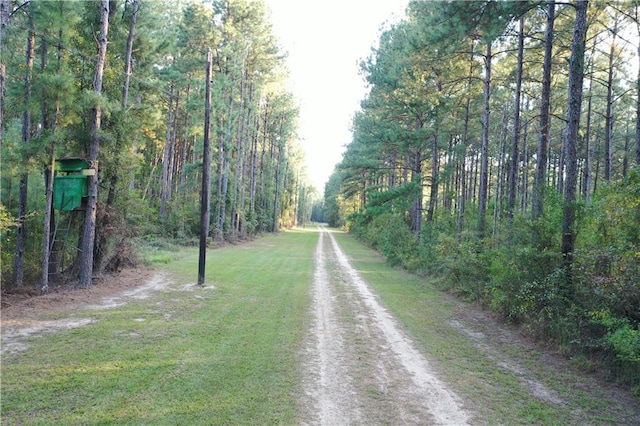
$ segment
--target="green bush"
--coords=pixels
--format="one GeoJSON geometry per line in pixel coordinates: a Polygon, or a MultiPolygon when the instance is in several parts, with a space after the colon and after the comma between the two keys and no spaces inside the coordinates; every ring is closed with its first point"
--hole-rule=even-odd
{"type": "Polygon", "coordinates": [[[486,290],[486,286],[489,281],[489,267],[492,251],[487,243],[473,239],[461,242],[451,237],[441,237],[439,244],[435,251],[436,255],[434,260],[438,264],[437,268],[443,276],[445,288],[469,300],[483,300],[486,290]]]}
{"type": "Polygon", "coordinates": [[[631,385],[633,391],[636,395],[640,395],[640,331],[637,326],[633,326],[629,320],[625,318],[616,317],[609,311],[605,309],[591,312],[591,323],[602,326],[606,331],[602,340],[605,349],[612,353],[614,357],[606,364],[611,375],[618,378],[622,378],[625,382],[631,385]]]}
{"type": "Polygon", "coordinates": [[[374,218],[367,230],[366,239],[370,244],[381,252],[386,258],[390,265],[397,266],[401,266],[408,270],[415,271],[417,267],[418,255],[416,236],[412,233],[403,217],[396,214],[386,213],[374,218]]]}
{"type": "Polygon", "coordinates": [[[509,247],[493,250],[493,255],[490,260],[489,274],[490,278],[487,294],[487,302],[493,310],[500,313],[513,323],[523,323],[531,320],[535,320],[540,309],[557,305],[557,283],[552,278],[561,261],[561,254],[548,250],[540,251],[527,246],[521,246],[509,247]]]}

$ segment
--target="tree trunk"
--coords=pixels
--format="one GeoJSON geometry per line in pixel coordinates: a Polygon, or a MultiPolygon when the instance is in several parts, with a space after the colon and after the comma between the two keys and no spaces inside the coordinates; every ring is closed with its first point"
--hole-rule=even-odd
{"type": "Polygon", "coordinates": [[[483,126],[481,153],[481,162],[480,179],[479,198],[478,203],[479,207],[478,224],[478,237],[483,238],[485,234],[487,201],[488,195],[488,154],[489,136],[490,114],[491,78],[492,48],[492,41],[487,41],[487,48],[485,62],[484,99],[484,110],[482,122],[483,126]]]}
{"type": "Polygon", "coordinates": [[[0,145],[2,145],[4,133],[3,134],[4,122],[4,103],[6,91],[6,67],[5,60],[6,56],[4,52],[6,48],[6,28],[8,25],[11,9],[11,0],[0,0],[0,145]]]}
{"type": "MultiPolygon", "coordinates": [[[[636,165],[640,166],[640,67],[638,67],[637,76],[637,83],[636,87],[637,91],[636,96],[637,101],[636,102],[636,165]]],[[[639,36],[640,34],[640,21],[639,20],[637,24],[639,36]]],[[[638,55],[640,58],[640,44],[638,47],[638,55]]]]}
{"type": "MultiPolygon", "coordinates": [[[[439,161],[438,140],[437,131],[436,129],[432,144],[432,162],[430,187],[429,204],[427,212],[427,222],[431,224],[434,220],[434,215],[436,207],[438,193],[439,167],[439,161]]],[[[420,195],[420,203],[414,205],[412,217],[412,230],[417,233],[420,231],[419,216],[421,217],[422,195],[420,195]]],[[[421,176],[421,151],[418,149],[414,162],[414,178],[413,180],[419,184],[420,188],[422,187],[421,176]],[[421,179],[416,180],[417,176],[421,179]]],[[[420,194],[422,194],[422,190],[420,190],[420,194]]]]}
{"type": "Polygon", "coordinates": [[[500,155],[498,161],[495,183],[496,182],[493,222],[493,235],[496,235],[500,230],[500,219],[503,212],[503,207],[506,176],[507,172],[506,161],[507,148],[508,128],[508,108],[506,104],[503,109],[502,127],[499,148],[500,155]]]}
{"type": "Polygon", "coordinates": [[[518,35],[518,57],[516,75],[516,86],[514,104],[514,130],[509,173],[509,189],[507,211],[507,220],[509,229],[513,228],[513,221],[516,201],[517,183],[519,172],[518,168],[519,164],[520,114],[521,93],[523,70],[524,34],[524,18],[520,18],[520,27],[518,35]]]}
{"type": "Polygon", "coordinates": [[[605,125],[605,166],[604,177],[606,181],[611,180],[612,176],[613,144],[613,115],[612,111],[613,101],[613,84],[614,62],[614,51],[617,32],[617,22],[612,31],[613,35],[610,47],[608,69],[606,106],[605,125]]]}
{"type": "Polygon", "coordinates": [[[575,245],[576,231],[575,223],[576,215],[577,160],[577,144],[582,100],[584,69],[585,37],[586,37],[588,0],[578,0],[575,6],[576,12],[569,72],[569,91],[566,138],[565,140],[566,180],[564,188],[564,199],[562,229],[562,252],[567,266],[571,266],[573,259],[573,254],[575,245]]]}
{"type": "MultiPolygon", "coordinates": [[[[17,237],[16,238],[16,251],[14,261],[13,279],[15,287],[19,288],[23,286],[24,276],[24,257],[26,248],[27,230],[26,224],[27,208],[27,200],[28,174],[26,165],[28,160],[26,154],[23,154],[23,170],[20,176],[19,189],[17,237]]],[[[28,10],[28,29],[25,62],[24,93],[24,107],[22,119],[22,142],[26,152],[26,148],[31,138],[31,119],[30,104],[32,92],[32,76],[34,59],[35,41],[35,33],[32,12],[28,10]]]]}
{"type": "MultiPolygon", "coordinates": [[[[524,215],[527,209],[529,198],[529,189],[528,185],[529,183],[529,162],[528,131],[528,123],[525,122],[523,132],[523,151],[522,174],[522,183],[521,192],[522,196],[521,201],[521,213],[524,215]]],[[[529,98],[527,98],[526,106],[526,110],[529,110],[529,98]]]]}
{"type": "MultiPolygon", "coordinates": [[[[593,68],[593,63],[590,75],[589,89],[587,94],[588,98],[587,105],[585,140],[585,157],[582,194],[586,202],[590,203],[590,190],[592,182],[592,161],[591,132],[592,117],[593,79],[594,75],[593,68]]],[[[595,48],[595,42],[594,44],[594,50],[595,48]]]]}
{"type": "MultiPolygon", "coordinates": [[[[50,120],[49,116],[50,113],[47,102],[43,102],[42,109],[42,125],[44,130],[50,130],[52,138],[52,144],[46,149],[51,160],[49,166],[45,168],[45,200],[43,230],[43,245],[42,272],[40,286],[40,293],[45,294],[48,290],[49,282],[51,253],[52,245],[52,227],[54,214],[53,207],[53,199],[55,160],[55,147],[56,143],[55,138],[58,118],[60,110],[60,102],[56,99],[53,113],[50,120]]],[[[47,44],[45,40],[42,41],[41,64],[41,70],[44,72],[47,67],[47,44]]],[[[57,72],[60,72],[62,51],[62,46],[59,44],[58,49],[57,72]]]]}
{"type": "Polygon", "coordinates": [[[131,6],[132,8],[132,13],[130,23],[125,55],[125,80],[123,84],[122,95],[122,106],[126,109],[128,105],[129,89],[132,72],[132,63],[133,43],[135,34],[137,19],[139,8],[139,0],[132,0],[131,6]]]}
{"type": "MultiPolygon", "coordinates": [[[[640,67],[638,67],[636,77],[636,157],[636,165],[640,165],[640,67]]],[[[638,11],[639,7],[636,2],[635,9],[635,14],[636,18],[635,20],[638,36],[640,36],[640,19],[638,19],[638,11]]],[[[637,48],[637,54],[640,58],[640,43],[637,48]]]]}
{"type": "Polygon", "coordinates": [[[53,198],[54,178],[55,158],[54,154],[55,150],[54,144],[51,147],[51,162],[48,168],[45,169],[45,205],[44,216],[43,239],[43,250],[42,271],[40,287],[40,293],[44,294],[48,291],[49,281],[49,264],[51,256],[52,241],[51,240],[51,229],[53,213],[53,198]]]}
{"type": "Polygon", "coordinates": [[[275,178],[275,189],[272,224],[272,229],[271,231],[275,233],[278,232],[279,200],[280,196],[281,176],[281,165],[283,158],[283,149],[281,145],[282,141],[279,141],[277,145],[277,158],[275,178]]]}
{"type": "MultiPolygon", "coordinates": [[[[544,209],[544,200],[547,184],[546,180],[547,178],[546,173],[548,165],[548,157],[550,126],[551,75],[555,12],[555,1],[549,1],[547,12],[547,21],[545,33],[545,51],[543,67],[540,121],[540,127],[537,150],[536,160],[536,170],[534,182],[534,187],[532,203],[532,217],[535,222],[542,217],[544,209]]],[[[538,225],[534,223],[533,230],[533,245],[539,245],[538,225]]]]}
{"type": "MultiPolygon", "coordinates": [[[[120,174],[120,152],[122,149],[122,132],[118,132],[116,143],[117,150],[109,179],[109,188],[107,200],[105,206],[105,213],[102,217],[102,221],[97,226],[98,243],[96,245],[96,250],[94,262],[95,268],[99,271],[102,269],[107,245],[107,232],[111,223],[110,219],[115,210],[114,208],[118,183],[120,174]]],[[[132,72],[132,60],[133,44],[139,7],[138,0],[132,0],[132,11],[125,53],[125,62],[124,71],[125,77],[122,90],[122,96],[121,105],[126,114],[128,102],[130,79],[132,72]]]]}
{"type": "Polygon", "coordinates": [[[630,140],[630,136],[628,126],[627,127],[625,138],[624,152],[623,161],[623,165],[622,174],[623,178],[626,178],[628,173],[628,156],[630,140]]]}
{"type": "Polygon", "coordinates": [[[170,91],[166,127],[167,125],[165,143],[163,155],[161,202],[159,213],[161,217],[164,217],[166,213],[166,206],[167,202],[171,197],[171,176],[173,169],[171,166],[173,155],[173,138],[172,134],[174,117],[173,116],[178,107],[173,107],[174,95],[174,85],[171,83],[170,91]]]}
{"type": "Polygon", "coordinates": [[[595,194],[597,190],[600,173],[600,129],[598,129],[596,133],[596,137],[594,142],[594,146],[592,150],[593,153],[592,158],[592,162],[595,162],[595,170],[593,173],[593,180],[592,178],[593,183],[591,191],[591,194],[595,194]]]}
{"type": "MultiPolygon", "coordinates": [[[[249,198],[250,196],[249,205],[249,211],[252,222],[257,223],[256,212],[256,198],[257,178],[258,156],[258,147],[259,131],[257,128],[256,133],[252,135],[250,169],[249,198]]],[[[259,124],[259,115],[256,118],[256,124],[259,124]]]]}
{"type": "MultiPolygon", "coordinates": [[[[101,107],[98,103],[92,110],[92,119],[89,159],[90,166],[96,173],[92,176],[88,176],[88,195],[82,244],[80,268],[79,286],[83,288],[92,287],[94,244],[98,195],[98,163],[100,144],[101,114],[102,115],[101,107]]],[[[107,49],[109,6],[109,0],[101,0],[100,7],[100,29],[98,37],[98,51],[93,82],[93,90],[100,97],[102,93],[103,76],[107,49]]]]}

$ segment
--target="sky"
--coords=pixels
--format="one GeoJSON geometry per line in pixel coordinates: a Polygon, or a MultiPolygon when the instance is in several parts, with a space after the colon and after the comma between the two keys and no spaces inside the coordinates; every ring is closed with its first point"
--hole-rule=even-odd
{"type": "Polygon", "coordinates": [[[368,57],[378,41],[383,24],[401,19],[409,0],[264,0],[271,11],[271,20],[274,32],[283,51],[288,53],[287,64],[290,74],[289,88],[297,100],[300,109],[299,132],[300,144],[304,147],[309,180],[323,194],[324,185],[341,159],[344,148],[351,140],[351,121],[367,91],[366,85],[359,71],[359,61],[368,57]]]}

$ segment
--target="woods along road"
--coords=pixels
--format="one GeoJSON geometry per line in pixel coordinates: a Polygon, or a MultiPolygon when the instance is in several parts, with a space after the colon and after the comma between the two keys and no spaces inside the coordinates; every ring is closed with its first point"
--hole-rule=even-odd
{"type": "Polygon", "coordinates": [[[272,235],[243,245],[225,247],[210,252],[208,283],[203,288],[191,283],[197,254],[187,250],[164,268],[138,273],[130,271],[96,285],[89,291],[63,290],[39,298],[2,300],[2,424],[281,424],[336,425],[418,424],[422,425],[531,424],[640,424],[640,405],[636,396],[576,367],[576,362],[545,350],[523,338],[517,330],[500,324],[484,311],[438,291],[424,279],[386,266],[379,256],[344,233],[321,227],[272,235]]]}

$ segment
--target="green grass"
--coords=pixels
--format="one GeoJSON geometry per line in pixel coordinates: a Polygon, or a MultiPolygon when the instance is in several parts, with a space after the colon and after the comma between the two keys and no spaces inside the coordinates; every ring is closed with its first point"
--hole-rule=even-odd
{"type": "Polygon", "coordinates": [[[478,416],[472,421],[476,424],[507,424],[511,425],[528,424],[553,425],[576,424],[608,424],[613,418],[623,422],[624,405],[613,406],[618,402],[604,398],[591,388],[588,392],[574,385],[583,380],[578,372],[548,368],[539,353],[515,344],[497,348],[501,357],[508,357],[535,375],[534,379],[549,389],[554,389],[567,404],[555,404],[532,396],[531,391],[514,372],[502,366],[450,323],[458,319],[459,310],[473,307],[437,290],[428,278],[420,277],[388,266],[383,257],[373,250],[364,246],[353,237],[340,231],[333,233],[352,264],[377,293],[383,303],[400,322],[408,333],[428,356],[435,369],[448,384],[466,401],[465,407],[478,416]]]}
{"type": "MultiPolygon", "coordinates": [[[[297,400],[302,389],[300,381],[301,344],[307,331],[317,232],[311,229],[285,232],[238,246],[229,246],[208,252],[205,288],[195,288],[198,261],[197,248],[183,249],[164,266],[172,285],[144,300],[132,300],[124,307],[96,310],[75,310],[66,317],[91,318],[94,322],[84,327],[31,338],[29,350],[2,358],[1,424],[55,425],[100,424],[108,425],[247,424],[298,424],[300,416],[297,400]]],[[[513,344],[494,349],[504,356],[514,360],[536,374],[535,379],[558,392],[566,404],[554,404],[535,398],[517,375],[501,366],[464,334],[450,324],[466,305],[436,290],[428,280],[388,266],[380,255],[343,233],[333,232],[354,266],[427,355],[433,367],[453,390],[465,400],[465,408],[476,415],[473,424],[605,424],[625,421],[624,407],[614,405],[601,390],[575,384],[583,379],[569,371],[558,372],[542,364],[539,355],[513,344]]]]}
{"type": "Polygon", "coordinates": [[[64,425],[71,424],[292,424],[297,417],[296,394],[299,390],[298,367],[299,345],[308,326],[306,322],[313,271],[313,255],[318,235],[313,232],[291,231],[246,244],[208,251],[205,289],[180,290],[186,284],[195,283],[197,274],[197,249],[190,250],[166,266],[175,281],[167,290],[153,294],[150,299],[135,301],[118,308],[73,312],[77,318],[93,318],[95,322],[87,326],[32,339],[29,351],[4,358],[2,365],[2,424],[64,425]]]}

